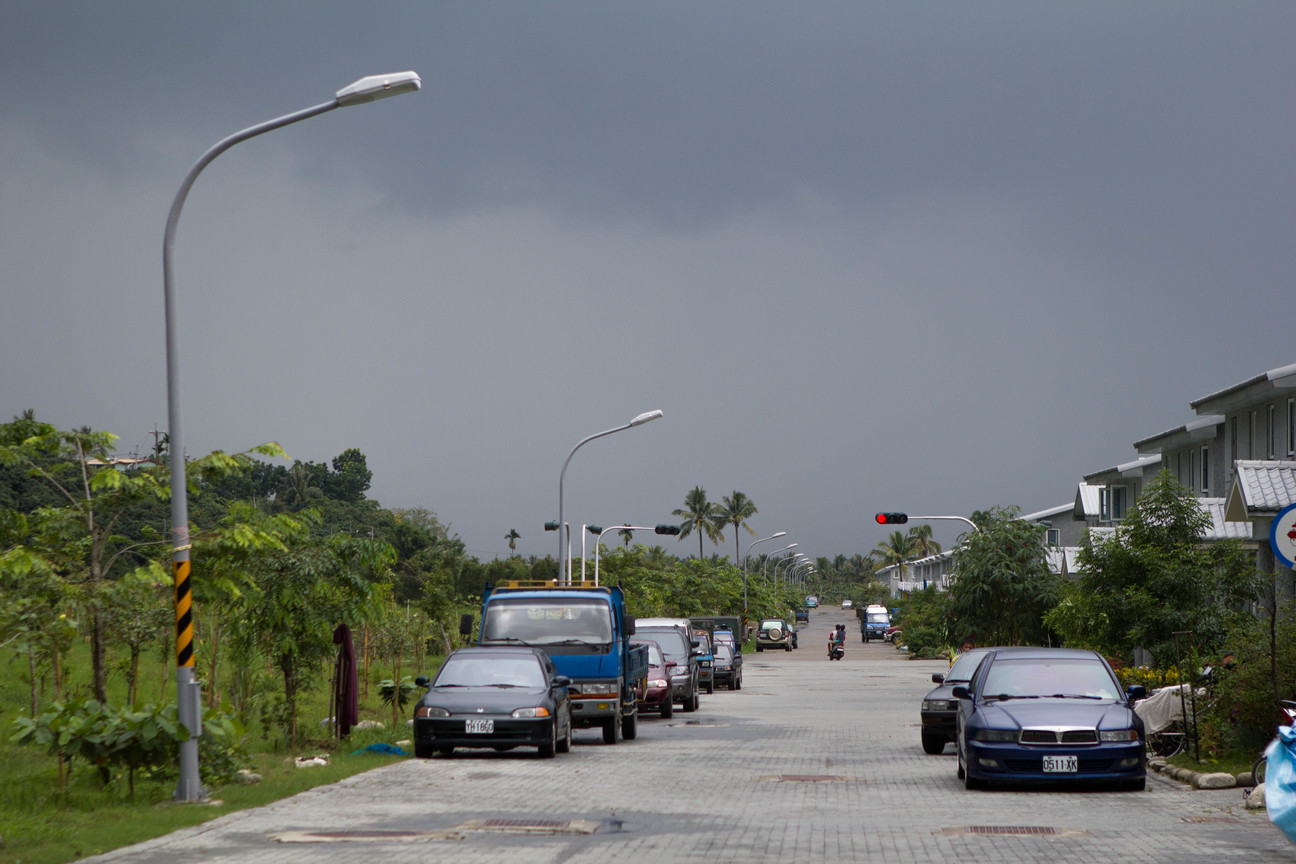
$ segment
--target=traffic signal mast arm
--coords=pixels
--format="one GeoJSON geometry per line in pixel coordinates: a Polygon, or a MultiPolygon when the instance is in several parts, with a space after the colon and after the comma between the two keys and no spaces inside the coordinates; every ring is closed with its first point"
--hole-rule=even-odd
{"type": "Polygon", "coordinates": [[[965,517],[944,515],[934,516],[910,516],[904,513],[878,513],[875,518],[876,523],[881,525],[892,524],[905,524],[911,519],[918,521],[935,521],[939,520],[960,521],[966,524],[979,533],[979,527],[970,519],[965,517]]]}

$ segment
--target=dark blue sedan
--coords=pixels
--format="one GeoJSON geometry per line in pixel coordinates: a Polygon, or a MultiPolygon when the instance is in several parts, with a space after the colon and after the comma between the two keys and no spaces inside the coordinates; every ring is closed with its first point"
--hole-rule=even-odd
{"type": "Polygon", "coordinates": [[[959,700],[957,724],[958,775],[969,789],[982,788],[994,783],[1051,783],[1100,782],[1138,791],[1145,787],[1146,777],[1143,724],[1129,703],[1139,692],[1125,693],[1107,662],[1097,652],[1074,649],[1013,647],[990,649],[969,684],[953,688],[952,695],[959,700]]]}

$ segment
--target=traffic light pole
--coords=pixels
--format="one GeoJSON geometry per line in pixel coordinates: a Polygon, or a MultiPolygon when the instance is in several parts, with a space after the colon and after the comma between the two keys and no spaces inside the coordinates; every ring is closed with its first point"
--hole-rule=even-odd
{"type": "Polygon", "coordinates": [[[971,527],[974,531],[979,532],[980,528],[971,519],[960,516],[910,516],[909,518],[914,520],[925,521],[947,520],[948,521],[961,521],[971,527]]]}

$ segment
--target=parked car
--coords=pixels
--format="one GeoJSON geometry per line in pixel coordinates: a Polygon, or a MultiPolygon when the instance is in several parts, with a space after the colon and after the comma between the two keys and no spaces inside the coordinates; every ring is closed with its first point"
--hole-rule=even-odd
{"type": "Polygon", "coordinates": [[[946,743],[957,741],[957,727],[958,700],[953,697],[951,692],[954,686],[968,684],[981,660],[989,652],[988,648],[968,650],[959,655],[946,673],[934,673],[931,677],[932,682],[938,685],[923,698],[920,709],[922,746],[925,753],[934,755],[942,752],[946,743]]]}
{"type": "Polygon", "coordinates": [[[819,601],[817,596],[813,595],[808,595],[805,599],[805,605],[809,608],[815,608],[819,605],[819,601]]]}
{"type": "MultiPolygon", "coordinates": [[[[736,631],[723,627],[718,626],[713,633],[715,645],[729,645],[732,650],[732,658],[733,674],[737,686],[731,686],[731,689],[741,689],[742,671],[744,657],[741,645],[736,636],[736,631]]],[[[722,682],[717,678],[717,686],[722,682]]]]}
{"type": "Polygon", "coordinates": [[[799,608],[794,611],[794,623],[809,623],[809,608],[799,608]]]}
{"type": "Polygon", "coordinates": [[[696,711],[699,706],[699,683],[700,673],[698,651],[699,646],[692,626],[687,618],[645,618],[636,620],[635,635],[652,639],[658,642],[667,660],[672,661],[677,665],[669,670],[669,679],[672,684],[672,699],[686,712],[696,711]]]}
{"type": "Polygon", "coordinates": [[[715,689],[714,672],[713,666],[714,658],[709,636],[705,631],[695,630],[694,634],[697,645],[697,655],[699,671],[698,680],[698,687],[704,689],[709,694],[713,694],[715,689]]]}
{"type": "Polygon", "coordinates": [[[781,648],[786,651],[792,650],[790,627],[784,619],[763,619],[757,632],[756,649],[759,652],[769,648],[781,648]]]}
{"type": "Polygon", "coordinates": [[[568,689],[571,679],[558,674],[551,659],[540,649],[525,647],[473,647],[456,650],[447,657],[433,681],[421,675],[415,683],[428,689],[414,709],[414,748],[416,757],[429,758],[435,753],[450,755],[456,747],[488,748],[503,752],[519,746],[536,747],[541,758],[570,750],[572,739],[572,716],[568,689]]]}
{"type": "Polygon", "coordinates": [[[851,609],[853,604],[851,600],[847,599],[842,601],[841,606],[842,609],[851,609]]]}
{"type": "Polygon", "coordinates": [[[638,705],[639,711],[650,710],[658,712],[662,718],[670,718],[673,713],[672,687],[669,678],[670,670],[676,666],[675,662],[667,659],[659,644],[655,640],[636,636],[631,638],[631,643],[648,646],[649,671],[643,692],[639,697],[638,705]]]}
{"type": "Polygon", "coordinates": [[[741,689],[741,677],[740,654],[736,654],[734,644],[717,638],[713,651],[714,657],[714,680],[717,687],[722,685],[727,686],[731,691],[741,689]]]}
{"type": "Polygon", "coordinates": [[[886,628],[884,635],[884,639],[886,642],[895,643],[902,633],[902,629],[898,625],[892,624],[886,628]]]}
{"type": "Polygon", "coordinates": [[[984,787],[994,782],[1104,782],[1135,790],[1146,788],[1144,726],[1130,702],[1145,697],[1144,687],[1136,686],[1125,692],[1105,659],[1096,652],[1076,649],[1015,647],[990,649],[967,685],[956,685],[951,692],[959,702],[957,723],[958,775],[969,789],[984,787]]]}

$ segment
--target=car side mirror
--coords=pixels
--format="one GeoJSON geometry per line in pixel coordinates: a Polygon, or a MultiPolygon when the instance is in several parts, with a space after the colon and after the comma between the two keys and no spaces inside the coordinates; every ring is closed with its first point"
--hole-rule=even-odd
{"type": "Polygon", "coordinates": [[[933,673],[931,676],[931,680],[933,683],[940,684],[944,682],[945,675],[938,673],[933,673]]]}
{"type": "Polygon", "coordinates": [[[571,679],[567,676],[559,675],[554,677],[553,684],[554,686],[560,688],[567,688],[571,683],[571,679]]]}
{"type": "Polygon", "coordinates": [[[1147,698],[1146,687],[1143,685],[1130,685],[1126,691],[1128,702],[1132,703],[1143,700],[1147,698]]]}
{"type": "Polygon", "coordinates": [[[430,679],[426,676],[419,676],[415,678],[415,685],[420,686],[426,688],[430,687],[430,679]]]}
{"type": "Polygon", "coordinates": [[[669,669],[677,667],[679,665],[675,661],[671,660],[666,660],[664,668],[669,669]]]}
{"type": "Polygon", "coordinates": [[[460,635],[467,637],[471,636],[474,620],[472,614],[465,613],[461,616],[459,629],[460,635]]]}
{"type": "Polygon", "coordinates": [[[957,699],[972,699],[972,694],[968,687],[960,685],[952,688],[951,695],[957,699]]]}

